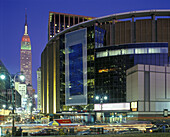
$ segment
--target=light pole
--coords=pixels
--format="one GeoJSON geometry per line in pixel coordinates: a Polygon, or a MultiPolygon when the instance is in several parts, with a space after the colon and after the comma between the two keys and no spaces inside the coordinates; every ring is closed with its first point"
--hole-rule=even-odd
{"type": "MultiPolygon", "coordinates": [[[[37,100],[38,95],[36,94],[35,93],[34,97],[37,102],[36,98],[37,100]]],[[[36,123],[38,123],[37,119],[37,115],[38,115],[36,112],[35,116],[36,114],[36,123]]],[[[35,109],[36,111],[37,109],[37,104],[35,109]]]]}
{"type": "Polygon", "coordinates": [[[101,107],[101,121],[103,124],[103,118],[104,114],[102,112],[102,107],[103,101],[108,99],[109,98],[105,95],[106,96],[96,96],[95,99],[100,101],[101,107]]]}
{"type": "Polygon", "coordinates": [[[5,104],[3,105],[2,106],[4,110],[3,110],[4,112],[3,115],[4,113],[3,120],[5,123],[5,117],[4,119],[5,115],[5,111],[6,105],[5,104]]]}
{"type": "Polygon", "coordinates": [[[12,125],[12,136],[14,136],[15,128],[14,121],[14,117],[15,113],[14,112],[15,108],[14,101],[14,97],[15,83],[16,76],[19,75],[19,79],[22,81],[26,80],[25,79],[25,77],[22,72],[17,72],[14,76],[14,78],[10,77],[12,76],[8,74],[10,73],[4,72],[0,72],[0,79],[5,80],[7,74],[10,79],[10,89],[12,89],[12,118],[13,116],[12,125]]]}
{"type": "Polygon", "coordinates": [[[32,122],[32,102],[29,103],[30,109],[30,122],[32,122]]]}

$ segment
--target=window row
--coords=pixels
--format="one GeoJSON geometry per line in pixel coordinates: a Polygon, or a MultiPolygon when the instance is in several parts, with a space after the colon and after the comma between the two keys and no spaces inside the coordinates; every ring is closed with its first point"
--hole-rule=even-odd
{"type": "Polygon", "coordinates": [[[98,52],[96,53],[96,57],[98,58],[103,57],[114,56],[121,55],[136,54],[148,54],[163,53],[168,53],[168,48],[166,47],[158,47],[154,48],[135,48],[123,49],[115,50],[111,50],[107,51],[109,50],[98,52]]]}

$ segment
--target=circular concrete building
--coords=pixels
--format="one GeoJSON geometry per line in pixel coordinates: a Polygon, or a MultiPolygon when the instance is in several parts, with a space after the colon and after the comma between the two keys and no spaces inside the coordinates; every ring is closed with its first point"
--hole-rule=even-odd
{"type": "MultiPolygon", "coordinates": [[[[162,66],[169,66],[168,46],[170,41],[170,10],[148,10],[144,11],[137,11],[115,14],[97,18],[80,23],[66,29],[54,36],[47,44],[41,56],[42,82],[41,94],[42,96],[42,109],[44,113],[53,113],[66,111],[75,112],[90,112],[93,116],[94,112],[101,113],[91,119],[93,121],[101,117],[108,121],[113,121],[113,117],[120,117],[120,115],[126,117],[128,112],[131,111],[130,104],[131,101],[127,100],[127,88],[126,71],[132,67],[138,64],[162,66]],[[98,100],[95,99],[96,96],[100,96],[98,100]],[[105,101],[104,96],[108,96],[105,101]],[[110,107],[106,104],[110,103],[110,107]]],[[[166,94],[170,94],[170,90],[166,87],[166,94]]]]}

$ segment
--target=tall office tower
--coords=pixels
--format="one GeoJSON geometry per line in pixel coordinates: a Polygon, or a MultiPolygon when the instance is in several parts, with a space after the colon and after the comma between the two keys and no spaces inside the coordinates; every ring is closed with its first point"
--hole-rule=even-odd
{"type": "Polygon", "coordinates": [[[25,32],[22,38],[21,44],[20,57],[20,72],[21,70],[24,74],[26,78],[25,82],[27,86],[28,84],[32,85],[32,58],[31,47],[30,38],[28,34],[27,16],[27,14],[25,14],[25,32]]]}
{"type": "Polygon", "coordinates": [[[79,15],[70,14],[55,12],[49,12],[49,16],[48,29],[48,40],[50,40],[53,36],[54,38],[54,35],[66,29],[67,28],[82,22],[84,22],[92,19],[96,17],[83,16],[79,15]]]}
{"type": "Polygon", "coordinates": [[[37,99],[37,110],[42,110],[41,107],[41,67],[37,69],[37,96],[38,94],[37,99]]]}

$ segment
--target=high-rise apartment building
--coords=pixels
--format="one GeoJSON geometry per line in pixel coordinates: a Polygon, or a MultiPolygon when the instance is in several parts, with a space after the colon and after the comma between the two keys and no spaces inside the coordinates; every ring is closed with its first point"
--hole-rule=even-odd
{"type": "Polygon", "coordinates": [[[17,82],[15,82],[15,90],[17,90],[21,96],[21,107],[25,109],[26,109],[27,99],[27,87],[25,83],[17,82]]]}
{"type": "Polygon", "coordinates": [[[86,21],[90,20],[94,18],[96,17],[93,17],[85,16],[70,14],[68,14],[56,12],[49,12],[49,16],[48,31],[48,40],[49,40],[53,37],[58,33],[65,29],[70,27],[76,24],[86,21]]]}
{"type": "Polygon", "coordinates": [[[21,70],[24,74],[26,78],[25,82],[27,86],[28,84],[32,85],[32,60],[31,45],[30,38],[28,34],[27,16],[27,13],[25,16],[25,32],[22,38],[21,44],[20,57],[20,72],[21,70]]]}

